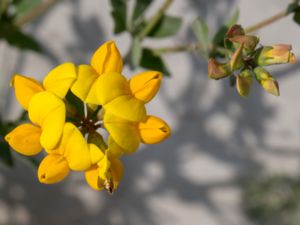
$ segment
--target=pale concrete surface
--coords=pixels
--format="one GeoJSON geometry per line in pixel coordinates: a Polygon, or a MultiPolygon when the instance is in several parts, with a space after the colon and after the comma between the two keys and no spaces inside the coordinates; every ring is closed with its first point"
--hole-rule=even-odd
{"type": "MultiPolygon", "coordinates": [[[[164,56],[173,76],[165,80],[159,95],[149,106],[149,111],[167,120],[173,129],[172,137],[160,145],[148,146],[141,149],[138,153],[124,158],[125,174],[118,191],[112,197],[103,192],[94,192],[85,184],[82,174],[72,176],[61,184],[50,186],[41,185],[36,181],[35,171],[19,160],[15,169],[11,170],[1,167],[0,186],[0,225],[56,225],[67,224],[140,225],[161,224],[184,225],[248,225],[252,224],[244,215],[241,205],[242,183],[255,177],[273,173],[299,175],[300,123],[299,86],[300,80],[299,65],[273,67],[281,89],[281,97],[277,98],[269,95],[256,85],[248,99],[242,99],[228,85],[226,81],[212,81],[207,79],[205,62],[190,54],[182,53],[164,56]]],[[[9,79],[8,75],[16,72],[42,78],[54,65],[67,61],[78,63],[88,63],[92,53],[100,43],[108,39],[115,38],[124,56],[129,46],[127,35],[113,36],[109,2],[97,0],[68,0],[58,5],[27,29],[37,37],[46,49],[47,54],[43,56],[32,53],[22,53],[7,47],[4,43],[0,44],[2,80],[1,85],[1,112],[7,118],[13,118],[18,114],[19,108],[12,93],[8,88],[9,79]]],[[[168,46],[193,41],[194,38],[188,26],[197,15],[203,16],[209,23],[212,33],[234,8],[239,7],[241,14],[240,23],[246,26],[272,15],[285,7],[286,1],[279,0],[251,1],[216,0],[212,1],[197,0],[181,1],[177,0],[170,10],[171,14],[184,16],[184,27],[176,38],[159,41],[146,41],[151,46],[168,46]]],[[[293,45],[295,54],[300,56],[300,28],[292,22],[289,17],[257,33],[264,44],[289,43],[293,45]]],[[[152,7],[153,12],[163,2],[157,0],[152,7]]],[[[126,68],[126,75],[130,76],[135,73],[126,68]]]]}

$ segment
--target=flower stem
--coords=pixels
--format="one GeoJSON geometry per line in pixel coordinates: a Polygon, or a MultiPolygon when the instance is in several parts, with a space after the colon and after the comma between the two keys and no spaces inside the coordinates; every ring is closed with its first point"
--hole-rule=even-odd
{"type": "Polygon", "coordinates": [[[40,4],[33,8],[33,9],[23,16],[22,16],[15,21],[15,23],[17,26],[21,26],[33,20],[37,17],[39,16],[46,11],[57,2],[60,0],[45,0],[47,1],[42,1],[40,4]]]}
{"type": "Polygon", "coordinates": [[[283,10],[278,13],[260,22],[246,28],[245,29],[245,33],[252,33],[271,24],[285,17],[289,14],[287,10],[283,10]]]}
{"type": "Polygon", "coordinates": [[[157,24],[164,14],[165,12],[170,6],[173,2],[173,0],[165,0],[165,1],[161,7],[157,12],[157,13],[152,16],[147,24],[143,30],[142,29],[137,38],[141,39],[145,38],[152,30],[157,24]]]}
{"type": "MultiPolygon", "coordinates": [[[[165,47],[153,49],[151,50],[155,53],[153,54],[159,55],[171,53],[180,52],[189,52],[197,50],[201,50],[202,46],[200,43],[190,43],[190,44],[174,46],[172,47],[165,47]]],[[[245,32],[247,33],[251,33],[256,31],[269,25],[289,15],[289,12],[286,10],[282,10],[276,14],[260,22],[246,28],[245,27],[245,32]]]]}

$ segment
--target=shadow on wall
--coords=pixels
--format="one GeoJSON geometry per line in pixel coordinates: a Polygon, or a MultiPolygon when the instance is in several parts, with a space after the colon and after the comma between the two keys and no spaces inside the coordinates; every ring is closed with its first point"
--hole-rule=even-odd
{"type": "MultiPolygon", "coordinates": [[[[264,142],[265,133],[264,122],[266,118],[272,118],[274,109],[264,104],[262,95],[266,94],[259,88],[254,88],[249,99],[241,99],[225,82],[221,86],[220,94],[213,99],[210,107],[202,108],[199,99],[208,91],[209,83],[206,74],[206,64],[197,57],[188,55],[191,64],[190,68],[191,78],[180,98],[173,100],[169,99],[163,87],[160,96],[163,101],[172,112],[178,112],[184,108],[185,112],[177,115],[178,122],[171,138],[160,145],[150,146],[131,156],[124,159],[125,169],[125,175],[115,195],[111,197],[102,192],[94,192],[89,189],[81,176],[72,176],[67,181],[57,185],[49,186],[38,184],[32,171],[20,163],[14,170],[2,169],[0,203],[0,224],[20,225],[25,224],[37,225],[80,224],[115,224],[119,225],[136,224],[160,224],[160,219],[167,218],[169,224],[180,224],[176,219],[182,207],[172,206],[173,202],[170,198],[187,207],[191,205],[200,205],[213,216],[219,224],[231,225],[233,221],[223,212],[221,204],[211,197],[211,190],[239,187],[242,181],[260,175],[264,167],[253,157],[253,146],[262,149],[268,149],[264,142]],[[213,132],[220,130],[217,124],[212,127],[207,125],[211,121],[218,121],[218,117],[225,118],[230,121],[230,132],[221,137],[213,132]],[[214,168],[215,164],[223,165],[232,172],[232,176],[225,178],[217,176],[214,168]],[[157,199],[168,204],[166,212],[154,207],[157,199]],[[183,167],[191,165],[194,169],[194,174],[186,174],[183,167]],[[205,162],[202,158],[211,160],[214,165],[206,167],[205,162]],[[248,137],[252,137],[253,142],[249,143],[248,137]],[[185,163],[189,160],[192,164],[185,163]]],[[[74,46],[66,46],[65,50],[74,56],[74,62],[86,61],[90,56],[92,50],[96,48],[100,42],[106,40],[96,17],[91,17],[85,21],[80,20],[76,15],[79,8],[79,0],[72,3],[74,15],[72,19],[74,31],[78,33],[78,44],[74,46]]],[[[216,23],[220,24],[233,3],[231,0],[223,1],[196,1],[189,1],[190,6],[187,10],[195,10],[199,14],[206,16],[208,12],[216,15],[216,23]],[[228,7],[221,10],[215,11],[220,3],[228,7]]],[[[54,54],[48,48],[49,58],[54,64],[59,63],[54,54]]],[[[41,23],[37,21],[35,29],[39,29],[41,23]]],[[[186,40],[193,35],[187,33],[186,40]]],[[[275,151],[282,155],[282,150],[275,151]]],[[[290,71],[284,72],[287,77],[290,71]]],[[[179,75],[173,70],[174,76],[179,75]]],[[[192,218],[185,219],[192,222],[192,218]]]]}

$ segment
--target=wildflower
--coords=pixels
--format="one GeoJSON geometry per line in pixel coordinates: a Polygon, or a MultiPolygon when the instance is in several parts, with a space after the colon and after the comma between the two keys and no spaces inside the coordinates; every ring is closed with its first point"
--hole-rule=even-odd
{"type": "Polygon", "coordinates": [[[219,63],[214,59],[213,58],[209,60],[208,65],[208,77],[212,79],[220,79],[229,76],[231,73],[230,66],[227,64],[226,63],[222,64],[219,63]]]}
{"type": "Polygon", "coordinates": [[[256,67],[254,70],[255,75],[256,79],[263,88],[265,90],[271,94],[276,95],[274,96],[278,96],[280,95],[278,83],[271,75],[269,72],[261,67],[256,67]]]}
{"type": "Polygon", "coordinates": [[[276,64],[291,63],[295,63],[296,59],[295,55],[291,52],[292,48],[291,45],[281,44],[277,44],[279,45],[269,46],[265,46],[259,49],[256,54],[256,59],[255,57],[256,63],[260,66],[264,66],[276,64]]]}

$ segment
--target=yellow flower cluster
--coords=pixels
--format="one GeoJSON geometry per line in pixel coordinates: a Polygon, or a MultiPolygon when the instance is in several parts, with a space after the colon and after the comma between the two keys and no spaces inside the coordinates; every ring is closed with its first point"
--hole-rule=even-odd
{"type": "Polygon", "coordinates": [[[108,41],[98,48],[92,57],[90,65],[82,65],[76,66],[71,63],[64,63],[51,70],[45,78],[42,84],[31,78],[15,74],[10,84],[14,87],[16,97],[23,108],[28,111],[28,115],[31,122],[20,125],[6,135],[5,139],[14,150],[23,155],[32,156],[38,154],[44,149],[46,153],[38,168],[38,178],[40,182],[47,184],[57,183],[64,179],[71,171],[84,171],[87,183],[95,190],[106,189],[110,194],[116,189],[123,174],[123,168],[120,158],[123,154],[130,154],[136,151],[140,143],[149,144],[159,143],[168,137],[171,131],[167,123],[157,117],[147,114],[145,106],[158,92],[162,79],[162,73],[155,71],[143,72],[134,76],[129,80],[121,74],[123,65],[121,56],[114,42],[108,41]],[[84,113],[79,113],[79,107],[72,105],[66,96],[70,94],[74,95],[84,108],[84,113]]]}

